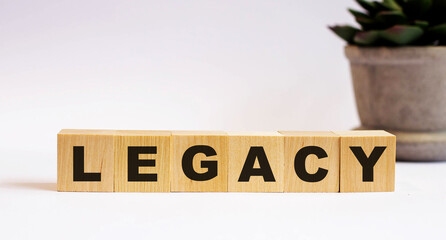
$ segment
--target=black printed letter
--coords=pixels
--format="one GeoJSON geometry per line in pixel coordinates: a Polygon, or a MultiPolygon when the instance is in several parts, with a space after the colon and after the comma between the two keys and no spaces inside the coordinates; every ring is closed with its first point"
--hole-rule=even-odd
{"type": "Polygon", "coordinates": [[[151,167],[155,167],[155,159],[146,159],[148,160],[139,159],[139,154],[156,154],[157,150],[156,146],[128,146],[128,182],[157,182],[157,174],[139,174],[139,166],[151,167]]]}
{"type": "Polygon", "coordinates": [[[73,146],[73,181],[101,181],[101,173],[85,173],[84,170],[84,147],[82,146],[73,146]]]}
{"type": "Polygon", "coordinates": [[[308,182],[318,182],[322,180],[327,176],[328,170],[321,168],[320,168],[313,174],[311,174],[307,172],[305,167],[305,163],[307,156],[313,154],[317,156],[319,160],[320,159],[328,157],[327,153],[321,148],[317,146],[308,146],[303,148],[298,151],[295,157],[295,166],[294,164],[295,171],[298,177],[302,180],[308,182]]]}
{"type": "Polygon", "coordinates": [[[194,156],[198,153],[204,153],[208,157],[218,155],[212,147],[204,145],[196,145],[198,146],[193,146],[186,150],[183,156],[182,161],[182,165],[183,171],[188,178],[192,180],[199,181],[206,181],[211,179],[217,176],[217,161],[201,161],[201,167],[209,170],[204,173],[197,173],[193,168],[193,160],[194,156]]]}
{"type": "Polygon", "coordinates": [[[380,147],[375,147],[369,157],[368,158],[361,147],[350,147],[351,150],[363,168],[363,182],[373,182],[373,169],[376,163],[383,153],[386,148],[385,146],[378,146],[380,147]]]}
{"type": "Polygon", "coordinates": [[[264,182],[276,182],[271,168],[264,150],[260,145],[255,147],[251,147],[240,175],[238,182],[249,182],[250,176],[263,176],[264,182]],[[256,158],[258,159],[260,168],[254,169],[254,165],[256,158]]]}

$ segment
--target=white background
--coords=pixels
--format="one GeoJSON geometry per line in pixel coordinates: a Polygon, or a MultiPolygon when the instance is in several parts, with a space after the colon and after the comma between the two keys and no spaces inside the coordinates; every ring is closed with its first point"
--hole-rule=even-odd
{"type": "Polygon", "coordinates": [[[299,239],[376,239],[441,238],[445,233],[445,163],[397,163],[396,193],[336,194],[256,194],[214,193],[148,194],[56,193],[56,135],[61,128],[227,130],[265,131],[276,130],[346,130],[359,125],[349,73],[348,63],[343,54],[343,43],[326,28],[328,24],[354,22],[345,9],[356,5],[351,1],[344,0],[216,1],[18,1],[0,1],[0,239],[138,239],[181,238],[214,239],[285,239],[293,237],[299,239]]]}

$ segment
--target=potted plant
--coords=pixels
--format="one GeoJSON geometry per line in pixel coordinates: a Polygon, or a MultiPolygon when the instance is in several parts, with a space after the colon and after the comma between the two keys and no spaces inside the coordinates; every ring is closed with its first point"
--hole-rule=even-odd
{"type": "Polygon", "coordinates": [[[438,160],[446,160],[446,0],[384,0],[380,2],[375,1],[355,0],[365,10],[359,11],[348,9],[360,27],[345,26],[331,26],[331,30],[348,43],[345,49],[345,53],[350,62],[351,72],[354,88],[357,108],[363,129],[385,129],[397,135],[397,158],[401,160],[431,161],[438,160]]]}

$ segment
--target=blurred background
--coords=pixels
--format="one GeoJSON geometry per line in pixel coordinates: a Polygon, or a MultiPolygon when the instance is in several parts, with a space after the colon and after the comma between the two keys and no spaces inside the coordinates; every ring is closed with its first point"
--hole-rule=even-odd
{"type": "Polygon", "coordinates": [[[252,1],[93,1],[19,1],[0,1],[0,88],[1,150],[22,149],[26,137],[26,150],[52,153],[55,158],[57,133],[61,128],[228,130],[264,131],[275,130],[346,130],[359,125],[355,105],[348,64],[343,52],[344,42],[327,29],[327,25],[337,23],[354,23],[353,19],[345,8],[357,6],[352,0],[322,1],[252,1]]]}

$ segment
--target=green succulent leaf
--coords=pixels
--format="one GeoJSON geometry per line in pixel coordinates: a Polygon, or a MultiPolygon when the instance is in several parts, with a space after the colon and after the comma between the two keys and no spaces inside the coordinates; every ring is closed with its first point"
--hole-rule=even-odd
{"type": "Polygon", "coordinates": [[[381,11],[376,15],[376,19],[382,24],[387,26],[388,27],[398,24],[403,24],[407,23],[407,17],[402,12],[398,11],[381,11]]]}
{"type": "Polygon", "coordinates": [[[348,9],[350,13],[354,16],[356,21],[365,29],[373,28],[377,26],[377,22],[375,19],[364,13],[353,9],[348,9]]]}
{"type": "Polygon", "coordinates": [[[423,29],[424,30],[429,26],[429,22],[427,21],[419,20],[415,20],[414,23],[415,25],[423,29]]]}
{"type": "Polygon", "coordinates": [[[376,1],[374,1],[374,2],[376,6],[378,10],[379,8],[379,11],[393,10],[390,8],[385,6],[384,3],[376,1]]]}
{"type": "Polygon", "coordinates": [[[348,9],[349,12],[356,18],[370,18],[369,15],[366,14],[362,12],[352,9],[348,9]]]}
{"type": "Polygon", "coordinates": [[[357,32],[354,37],[354,42],[359,45],[363,45],[368,46],[372,45],[378,41],[379,37],[379,31],[372,30],[374,31],[367,31],[357,32]]]}
{"type": "Polygon", "coordinates": [[[380,32],[380,37],[394,44],[399,45],[406,45],[412,43],[418,39],[423,35],[423,31],[420,27],[414,26],[400,25],[396,25],[392,27],[387,29],[380,32]]]}
{"type": "Polygon", "coordinates": [[[353,41],[355,34],[359,31],[358,29],[351,26],[346,25],[344,26],[337,26],[329,27],[333,32],[343,39],[349,43],[353,43],[353,41]]]}
{"type": "Polygon", "coordinates": [[[360,24],[363,29],[366,30],[373,29],[379,27],[379,25],[378,21],[374,19],[367,16],[368,17],[357,17],[355,18],[356,22],[360,24]]]}
{"type": "Polygon", "coordinates": [[[432,0],[403,0],[403,7],[404,11],[407,15],[412,17],[414,18],[418,18],[422,16],[431,8],[432,4],[432,0]]]}
{"type": "Polygon", "coordinates": [[[364,0],[356,0],[356,1],[360,6],[366,10],[371,14],[375,14],[378,10],[379,11],[378,7],[375,2],[371,2],[364,0]]]}
{"type": "Polygon", "coordinates": [[[383,0],[382,5],[390,10],[402,11],[402,7],[396,2],[398,1],[392,0],[383,0]]]}
{"type": "Polygon", "coordinates": [[[386,46],[423,45],[446,45],[446,0],[355,0],[362,10],[348,9],[360,26],[360,29],[349,26],[340,26],[330,27],[331,30],[349,43],[366,46],[378,46],[382,45],[386,46]]]}
{"type": "Polygon", "coordinates": [[[436,26],[434,26],[428,29],[428,33],[431,35],[433,35],[442,38],[446,38],[446,22],[445,24],[441,24],[436,26]]]}
{"type": "Polygon", "coordinates": [[[385,6],[382,2],[374,1],[373,3],[375,4],[377,11],[378,11],[393,10],[391,9],[390,8],[385,6]]]}

